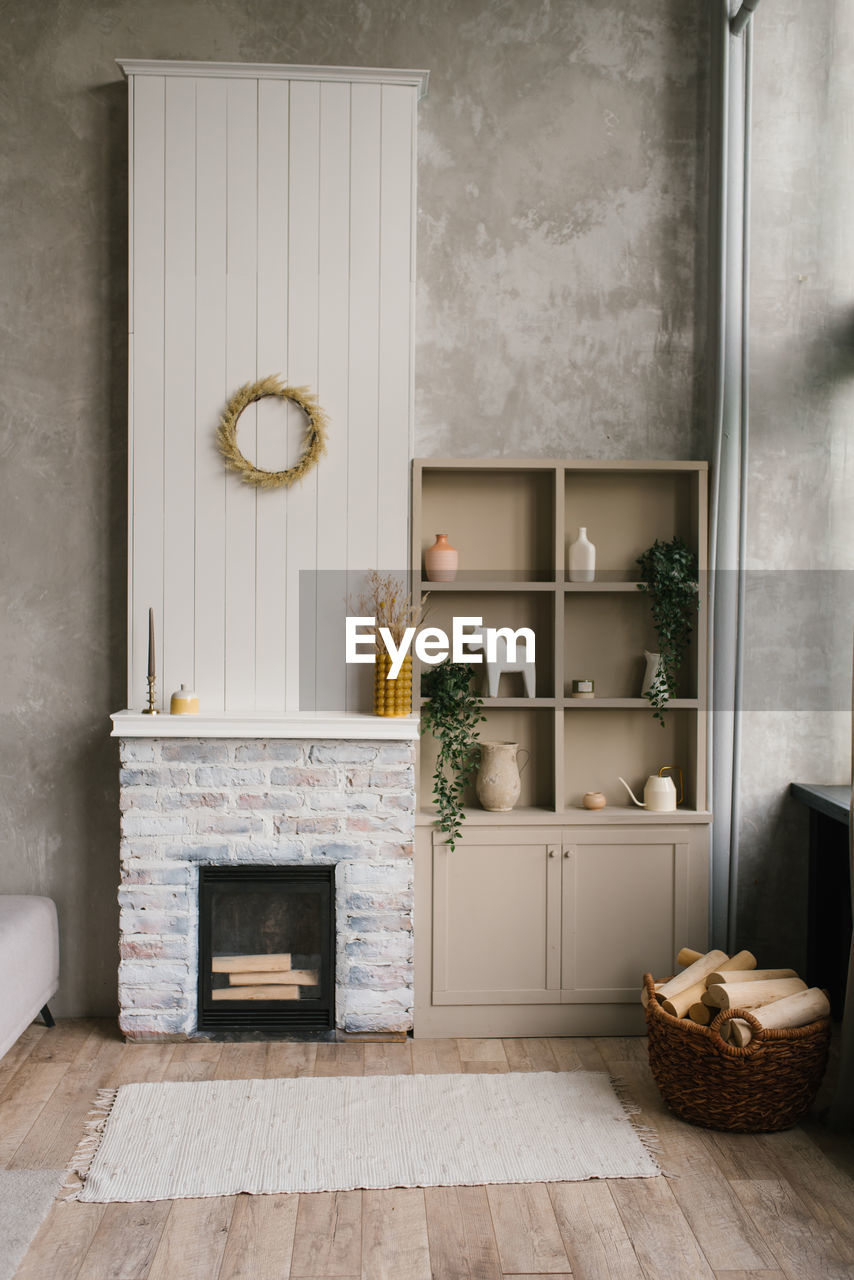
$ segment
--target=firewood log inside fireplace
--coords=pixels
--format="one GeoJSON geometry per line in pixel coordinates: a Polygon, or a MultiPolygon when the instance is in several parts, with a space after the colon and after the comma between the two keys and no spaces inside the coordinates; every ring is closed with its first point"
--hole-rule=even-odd
{"type": "Polygon", "coordinates": [[[217,988],[212,990],[211,994],[213,1001],[232,1000],[250,1001],[265,1000],[298,1000],[300,996],[300,987],[293,985],[267,985],[217,988]]]}
{"type": "Polygon", "coordinates": [[[228,975],[230,986],[242,986],[280,984],[286,980],[288,984],[310,986],[319,984],[319,970],[302,970],[276,971],[272,970],[268,972],[260,971],[256,972],[248,971],[244,972],[230,971],[228,975]]]}
{"type": "Polygon", "coordinates": [[[217,973],[268,971],[274,971],[278,972],[291,970],[292,957],[290,953],[277,953],[273,954],[224,955],[212,957],[211,964],[212,972],[217,973]]]}

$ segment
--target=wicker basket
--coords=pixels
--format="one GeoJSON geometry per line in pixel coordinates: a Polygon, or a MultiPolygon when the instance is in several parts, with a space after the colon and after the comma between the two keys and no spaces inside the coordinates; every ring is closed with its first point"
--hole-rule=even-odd
{"type": "Polygon", "coordinates": [[[667,1014],[654,997],[653,978],[647,973],[643,979],[648,998],[646,1013],[650,1069],[666,1104],[678,1117],[702,1127],[739,1132],[769,1132],[791,1127],[805,1114],[814,1099],[825,1070],[830,1036],[829,1017],[792,1030],[764,1030],[748,1010],[721,1010],[708,1028],[667,1014]],[[744,1049],[726,1044],[719,1032],[725,1022],[736,1017],[746,1020],[754,1032],[750,1043],[744,1049]]]}

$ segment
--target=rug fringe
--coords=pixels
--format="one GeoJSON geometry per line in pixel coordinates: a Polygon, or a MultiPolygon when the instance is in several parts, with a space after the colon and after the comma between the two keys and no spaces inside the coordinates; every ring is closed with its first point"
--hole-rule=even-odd
{"type": "Polygon", "coordinates": [[[83,1135],[65,1171],[65,1175],[62,1183],[60,1199],[66,1201],[78,1199],[82,1191],[93,1161],[101,1142],[105,1128],[119,1091],[117,1088],[98,1090],[95,1100],[85,1122],[83,1135]]]}
{"type": "Polygon", "coordinates": [[[657,1165],[662,1176],[669,1177],[673,1176],[663,1169],[662,1164],[664,1153],[659,1133],[656,1129],[637,1120],[642,1109],[630,1094],[630,1087],[623,1078],[611,1075],[609,1079],[620,1104],[633,1129],[647,1153],[657,1165]]]}

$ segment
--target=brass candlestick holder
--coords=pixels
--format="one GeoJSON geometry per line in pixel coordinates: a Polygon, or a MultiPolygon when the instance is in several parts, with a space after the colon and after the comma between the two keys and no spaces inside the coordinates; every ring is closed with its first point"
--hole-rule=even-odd
{"type": "Polygon", "coordinates": [[[155,675],[148,675],[147,679],[148,685],[148,705],[143,709],[142,714],[151,715],[159,715],[159,710],[154,706],[155,694],[155,675]]]}

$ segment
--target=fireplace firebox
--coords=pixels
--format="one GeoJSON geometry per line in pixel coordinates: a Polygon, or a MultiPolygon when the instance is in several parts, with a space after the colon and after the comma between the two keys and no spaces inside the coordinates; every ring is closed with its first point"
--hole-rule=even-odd
{"type": "Polygon", "coordinates": [[[199,955],[198,1030],[203,1031],[327,1031],[335,1026],[334,991],[334,866],[316,866],[240,867],[202,866],[199,873],[199,955]]]}

